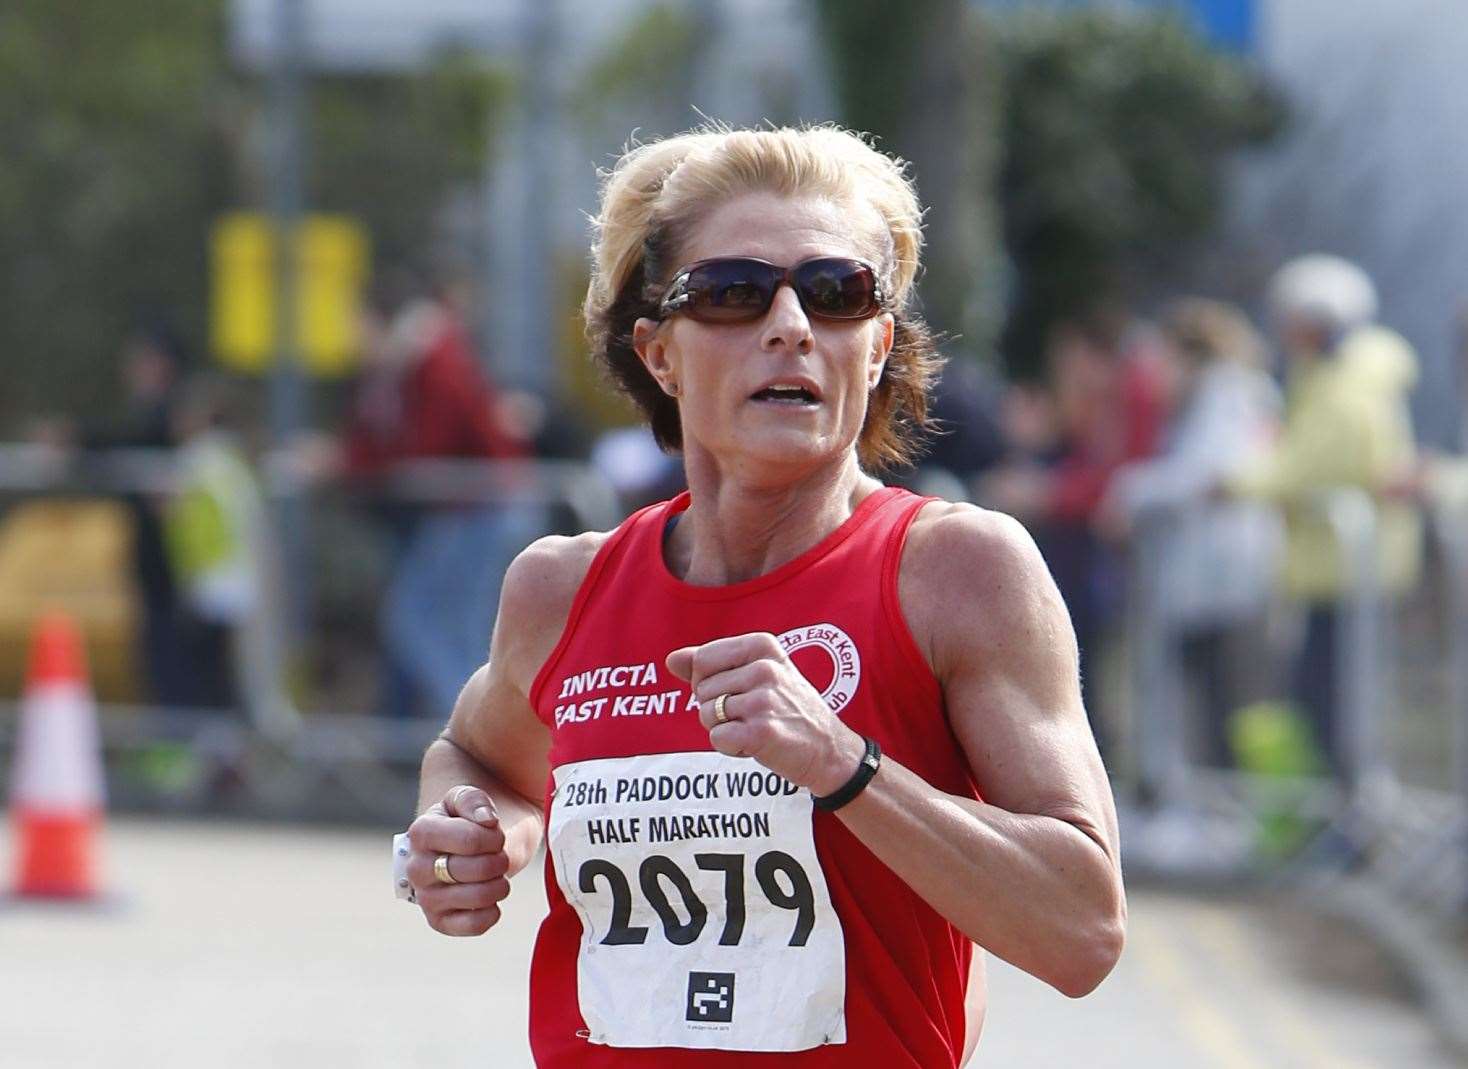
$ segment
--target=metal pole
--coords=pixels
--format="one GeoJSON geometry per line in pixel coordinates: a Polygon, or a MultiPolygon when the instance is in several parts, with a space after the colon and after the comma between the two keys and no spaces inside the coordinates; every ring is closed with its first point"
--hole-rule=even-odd
{"type": "Polygon", "coordinates": [[[559,138],[556,50],[558,15],[556,0],[522,0],[519,31],[521,56],[513,137],[501,140],[505,155],[493,165],[509,188],[505,200],[492,196],[492,183],[487,181],[486,225],[492,257],[485,278],[494,299],[483,311],[501,315],[508,329],[491,336],[490,351],[498,377],[510,384],[545,397],[554,383],[554,328],[558,293],[550,256],[555,237],[550,215],[556,198],[554,154],[559,138]]]}
{"type": "Polygon", "coordinates": [[[1388,787],[1393,779],[1386,751],[1388,740],[1382,723],[1384,659],[1382,617],[1383,611],[1377,564],[1377,516],[1374,500],[1361,489],[1341,489],[1329,493],[1324,508],[1336,540],[1341,566],[1349,572],[1349,589],[1339,603],[1340,636],[1335,665],[1336,705],[1341,721],[1337,726],[1341,744],[1340,756],[1352,802],[1363,801],[1362,792],[1388,787]]]}
{"type": "Polygon", "coordinates": [[[1163,613],[1163,578],[1158,563],[1176,517],[1172,512],[1158,509],[1139,515],[1131,553],[1131,647],[1133,708],[1136,719],[1133,726],[1134,750],[1143,797],[1162,807],[1175,801],[1186,776],[1186,759],[1183,745],[1179,689],[1163,613]]]}
{"type": "MultiPolygon", "coordinates": [[[[306,398],[298,347],[298,266],[295,243],[303,210],[303,154],[302,115],[305,0],[276,0],[274,11],[275,46],[269,98],[269,112],[272,141],[270,176],[270,210],[275,238],[275,359],[270,382],[270,407],[273,444],[278,450],[289,446],[304,425],[306,398]]],[[[298,487],[287,483],[275,498],[275,536],[279,539],[283,576],[282,636],[288,645],[302,632],[306,600],[303,585],[307,575],[303,529],[303,504],[298,487]]]]}

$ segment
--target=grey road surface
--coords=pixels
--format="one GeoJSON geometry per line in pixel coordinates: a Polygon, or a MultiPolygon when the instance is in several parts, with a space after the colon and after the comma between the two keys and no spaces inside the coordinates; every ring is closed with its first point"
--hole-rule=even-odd
{"type": "MultiPolygon", "coordinates": [[[[528,962],[534,929],[545,902],[537,873],[519,881],[501,926],[481,939],[452,940],[429,931],[415,909],[390,895],[387,837],[368,833],[119,820],[107,829],[104,856],[108,901],[91,908],[44,907],[11,901],[0,904],[0,1065],[22,1069],[62,1067],[403,1067],[518,1069],[531,1065],[525,1034],[528,962]]],[[[1456,1065],[1382,963],[1354,936],[1282,903],[1184,897],[1133,887],[1129,947],[1115,972],[1093,996],[1073,1002],[1002,963],[991,963],[991,1012],[975,1066],[1156,1067],[1410,1069],[1456,1065]]],[[[0,871],[8,881],[11,843],[0,838],[0,871]]]]}

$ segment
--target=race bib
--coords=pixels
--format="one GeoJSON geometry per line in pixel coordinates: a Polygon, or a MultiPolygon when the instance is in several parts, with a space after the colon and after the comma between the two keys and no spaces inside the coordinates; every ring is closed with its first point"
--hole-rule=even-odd
{"type": "Polygon", "coordinates": [[[592,1042],[618,1047],[670,1047],[780,1052],[845,1042],[845,964],[843,936],[813,844],[811,795],[752,761],[709,751],[576,761],[557,767],[547,840],[560,889],[583,923],[578,959],[578,996],[592,1042]]]}

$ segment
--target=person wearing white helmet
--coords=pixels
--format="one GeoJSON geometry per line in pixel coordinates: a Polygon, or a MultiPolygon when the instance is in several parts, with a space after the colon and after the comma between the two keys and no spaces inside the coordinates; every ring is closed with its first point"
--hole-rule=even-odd
{"type": "Polygon", "coordinates": [[[1268,289],[1270,311],[1286,357],[1287,399],[1284,429],[1276,448],[1227,482],[1232,492],[1268,500],[1283,508],[1287,539],[1283,576],[1286,590],[1305,609],[1305,638],[1295,666],[1294,694],[1308,715],[1331,768],[1347,774],[1337,722],[1337,605],[1352,594],[1359,577],[1352,574],[1321,504],[1331,492],[1357,487],[1373,495],[1377,505],[1376,586],[1386,596],[1398,594],[1416,584],[1421,564],[1421,530],[1418,514],[1391,493],[1415,468],[1416,450],[1408,400],[1418,372],[1415,354],[1403,337],[1375,323],[1378,307],[1376,289],[1363,269],[1337,256],[1315,254],[1291,261],[1276,274],[1268,289]]]}
{"type": "Polygon", "coordinates": [[[1339,257],[1325,254],[1312,254],[1290,261],[1276,273],[1268,288],[1268,302],[1288,353],[1304,355],[1329,354],[1348,333],[1370,323],[1377,317],[1378,305],[1376,289],[1368,275],[1358,266],[1339,257]]]}

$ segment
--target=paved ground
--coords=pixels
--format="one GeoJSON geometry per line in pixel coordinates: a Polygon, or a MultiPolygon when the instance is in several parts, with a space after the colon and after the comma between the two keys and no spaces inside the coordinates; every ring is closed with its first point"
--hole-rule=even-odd
{"type": "MultiPolygon", "coordinates": [[[[530,1065],[524,1034],[529,943],[544,900],[537,880],[521,881],[502,927],[480,940],[449,940],[430,932],[413,909],[390,898],[386,836],[239,826],[114,822],[107,832],[106,869],[112,900],[104,908],[80,910],[7,903],[0,907],[0,1064],[21,1069],[81,1066],[296,1067],[418,1066],[519,1069],[530,1065]]],[[[999,962],[992,965],[990,1020],[976,1066],[1159,1067],[1405,1069],[1456,1066],[1388,971],[1358,939],[1295,908],[1266,902],[1192,898],[1132,888],[1130,945],[1115,973],[1093,996],[1075,1003],[999,962]]],[[[0,843],[0,860],[9,865],[8,843],[0,843]]]]}

